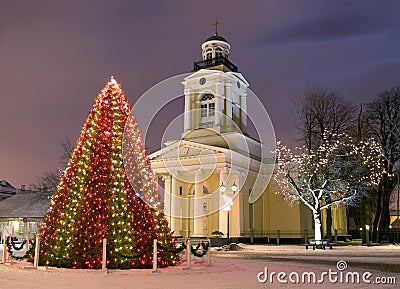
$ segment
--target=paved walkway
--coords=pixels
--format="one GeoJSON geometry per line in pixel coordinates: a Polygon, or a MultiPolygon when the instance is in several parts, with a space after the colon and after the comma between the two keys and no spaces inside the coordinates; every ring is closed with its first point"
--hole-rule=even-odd
{"type": "Polygon", "coordinates": [[[250,245],[240,244],[245,249],[242,251],[216,252],[214,254],[215,256],[246,259],[257,259],[275,261],[287,261],[314,264],[322,264],[335,265],[339,260],[344,260],[353,266],[363,268],[372,268],[389,272],[400,272],[400,246],[396,245],[378,246],[334,246],[333,249],[319,250],[321,249],[314,250],[310,249],[306,250],[305,247],[296,245],[283,245],[279,246],[267,245],[250,245]]]}
{"type": "Polygon", "coordinates": [[[359,246],[337,247],[332,250],[307,250],[300,246],[283,246],[242,245],[245,250],[236,252],[213,252],[212,266],[208,267],[206,263],[195,257],[190,271],[183,269],[187,264],[161,269],[153,275],[150,270],[122,270],[112,271],[107,274],[97,270],[81,270],[49,268],[45,271],[39,270],[25,269],[26,263],[16,262],[11,265],[0,264],[0,289],[26,289],[36,288],[47,289],[60,289],[83,288],[87,289],[156,288],[165,289],[170,288],[179,289],[188,288],[192,289],[203,288],[322,288],[377,288],[395,288],[400,285],[400,270],[395,269],[400,265],[400,246],[363,247],[359,246]],[[351,282],[355,273],[361,278],[358,282],[351,282]],[[337,267],[337,262],[341,260],[348,262],[339,264],[346,267],[337,267]],[[367,277],[367,283],[361,279],[365,273],[367,277]],[[352,274],[346,283],[346,273],[352,274]],[[377,284],[383,280],[392,284],[377,284]],[[315,274],[315,281],[310,274],[315,274]],[[281,281],[277,280],[280,273],[281,281]],[[298,283],[295,276],[299,276],[298,283]],[[392,283],[395,277],[396,284],[392,283]],[[302,282],[303,274],[305,282],[302,282]]]}

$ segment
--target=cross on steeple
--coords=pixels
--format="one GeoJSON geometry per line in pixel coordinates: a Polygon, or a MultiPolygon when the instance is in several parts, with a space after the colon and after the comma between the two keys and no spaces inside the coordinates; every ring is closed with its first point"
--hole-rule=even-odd
{"type": "Polygon", "coordinates": [[[218,35],[218,26],[220,23],[216,20],[213,25],[215,26],[215,35],[218,35]]]}

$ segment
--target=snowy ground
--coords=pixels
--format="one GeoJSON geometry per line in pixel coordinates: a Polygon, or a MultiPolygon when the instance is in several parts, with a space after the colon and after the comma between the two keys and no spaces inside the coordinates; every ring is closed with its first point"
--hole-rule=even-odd
{"type": "MultiPolygon", "coordinates": [[[[235,252],[212,252],[212,266],[207,267],[207,262],[201,262],[199,258],[194,258],[191,270],[184,270],[187,264],[161,269],[156,273],[151,273],[151,270],[121,270],[105,272],[90,270],[80,270],[49,268],[42,270],[26,269],[27,263],[14,261],[11,265],[5,264],[0,264],[0,289],[16,288],[20,289],[31,288],[51,289],[76,288],[98,289],[107,288],[188,288],[192,289],[201,288],[315,288],[319,287],[328,288],[391,288],[400,287],[400,246],[385,246],[373,247],[351,246],[336,247],[332,250],[306,250],[301,246],[284,246],[242,245],[246,250],[235,252]],[[319,284],[310,284],[307,280],[307,274],[305,282],[301,282],[301,277],[304,272],[315,273],[317,281],[323,276],[323,282],[319,284]],[[264,272],[267,267],[269,277],[272,271],[277,273],[273,276],[273,284],[269,278],[264,283],[260,283],[257,278],[258,272],[264,272]],[[360,277],[360,283],[345,283],[346,273],[357,273],[360,277]],[[396,284],[378,284],[375,282],[389,277],[396,277],[396,284]],[[347,269],[341,271],[336,267],[339,260],[347,261],[347,269]],[[297,273],[300,279],[300,284],[293,284],[288,277],[291,272],[294,281],[297,273]],[[280,272],[285,272],[287,276],[282,278],[286,283],[279,282],[276,275],[280,272]],[[363,282],[362,278],[363,274],[367,274],[370,284],[363,282]],[[337,282],[330,282],[328,274],[330,270],[332,280],[338,278],[337,282]],[[343,281],[339,280],[342,271],[343,281]]],[[[261,274],[259,279],[264,279],[266,274],[261,274]]]]}

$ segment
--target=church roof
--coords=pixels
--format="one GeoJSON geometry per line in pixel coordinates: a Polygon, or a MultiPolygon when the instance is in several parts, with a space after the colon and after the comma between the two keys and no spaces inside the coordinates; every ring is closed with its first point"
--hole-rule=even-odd
{"type": "Polygon", "coordinates": [[[221,36],[216,33],[214,34],[208,38],[207,38],[205,42],[209,41],[213,41],[214,40],[227,42],[227,40],[221,36]]]}

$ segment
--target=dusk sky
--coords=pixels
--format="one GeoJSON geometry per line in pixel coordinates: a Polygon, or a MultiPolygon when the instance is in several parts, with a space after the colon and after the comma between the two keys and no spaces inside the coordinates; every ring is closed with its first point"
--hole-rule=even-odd
{"type": "MultiPolygon", "coordinates": [[[[34,183],[37,177],[48,171],[57,169],[62,151],[60,143],[68,137],[74,144],[96,96],[112,74],[120,81],[131,105],[150,87],[166,78],[192,70],[194,61],[201,60],[201,43],[214,33],[213,21],[220,21],[219,32],[231,45],[230,60],[237,65],[267,109],[274,125],[277,138],[292,144],[298,139],[292,123],[293,98],[310,85],[321,85],[340,92],[341,96],[357,105],[371,100],[381,91],[400,84],[400,1],[282,1],[130,1],[126,0],[4,1],[0,2],[0,177],[17,187],[34,183]]],[[[158,131],[154,130],[154,139],[145,144],[153,151],[159,148],[158,139],[163,130],[161,125],[158,131]]],[[[163,115],[183,113],[183,101],[163,115]]]]}

